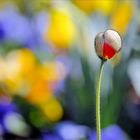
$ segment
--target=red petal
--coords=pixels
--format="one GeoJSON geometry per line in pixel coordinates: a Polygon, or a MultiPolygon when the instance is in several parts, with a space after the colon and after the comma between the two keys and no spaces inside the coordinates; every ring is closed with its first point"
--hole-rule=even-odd
{"type": "Polygon", "coordinates": [[[105,42],[103,48],[103,56],[105,59],[109,59],[113,57],[114,56],[116,52],[112,46],[105,42]]]}

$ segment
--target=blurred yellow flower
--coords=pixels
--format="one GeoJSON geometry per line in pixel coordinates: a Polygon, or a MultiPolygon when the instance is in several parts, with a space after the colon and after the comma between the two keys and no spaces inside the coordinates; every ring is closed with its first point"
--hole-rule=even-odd
{"type": "Polygon", "coordinates": [[[98,0],[95,0],[96,4],[96,10],[100,12],[106,16],[111,15],[113,10],[114,10],[114,9],[116,5],[116,0],[100,0],[102,1],[98,0]]]}
{"type": "Polygon", "coordinates": [[[48,100],[52,95],[52,90],[49,89],[48,84],[45,80],[40,78],[41,79],[35,79],[35,80],[32,84],[31,90],[30,91],[26,97],[27,101],[33,104],[38,106],[39,105],[43,104],[48,101],[48,100]]]}
{"type": "Polygon", "coordinates": [[[23,76],[30,73],[31,72],[35,69],[36,63],[36,59],[33,53],[31,53],[33,52],[28,49],[22,49],[22,51],[20,51],[18,55],[19,55],[19,59],[18,57],[19,61],[20,65],[21,63],[21,70],[23,74],[23,76]]]}
{"type": "Polygon", "coordinates": [[[57,66],[56,65],[54,62],[46,62],[48,63],[41,65],[42,66],[38,67],[38,71],[37,71],[39,75],[48,81],[54,81],[58,80],[57,66]]]}
{"type": "Polygon", "coordinates": [[[64,79],[66,75],[66,72],[64,66],[59,62],[55,61],[47,62],[44,64],[38,64],[34,55],[30,50],[26,49],[19,49],[21,50],[16,50],[12,51],[4,58],[0,58],[0,68],[0,81],[4,83],[6,86],[6,92],[11,94],[9,95],[15,95],[15,94],[23,97],[30,103],[38,107],[44,114],[49,121],[55,121],[59,120],[62,116],[63,115],[63,111],[61,106],[57,99],[54,97],[53,92],[53,85],[57,83],[59,81],[64,79]]]}
{"type": "Polygon", "coordinates": [[[123,1],[125,2],[121,2],[116,9],[111,18],[111,27],[116,30],[122,35],[124,35],[126,31],[127,28],[132,16],[133,6],[132,8],[133,4],[132,1],[123,1]]]}
{"type": "Polygon", "coordinates": [[[49,82],[53,81],[56,81],[64,79],[66,75],[66,72],[65,68],[63,64],[59,62],[51,61],[53,62],[49,62],[42,64],[38,69],[38,73],[42,76],[40,77],[44,77],[48,82],[51,81],[49,82]]]}
{"type": "Polygon", "coordinates": [[[83,11],[88,14],[89,14],[95,10],[96,6],[96,0],[73,0],[73,1],[76,5],[78,7],[83,11]]]}
{"type": "MultiPolygon", "coordinates": [[[[9,53],[8,54],[5,59],[5,71],[4,75],[3,80],[5,83],[7,87],[7,88],[10,92],[11,93],[15,93],[22,88],[23,84],[25,86],[27,80],[32,72],[33,71],[34,71],[36,63],[35,58],[35,57],[30,50],[26,49],[22,49],[20,50],[16,50],[9,53]]],[[[24,86],[24,90],[26,89],[24,86]]]]}
{"type": "Polygon", "coordinates": [[[42,104],[40,107],[46,117],[49,121],[53,122],[57,121],[61,119],[63,114],[63,110],[61,105],[57,99],[53,97],[51,98],[49,99],[51,100],[47,100],[49,101],[45,103],[47,104],[42,104]]]}
{"type": "Polygon", "coordinates": [[[56,84],[57,81],[64,79],[64,71],[63,66],[60,65],[54,61],[52,62],[48,62],[44,64],[41,64],[37,66],[34,73],[32,73],[33,77],[32,77],[30,82],[31,86],[31,92],[30,90],[26,98],[29,102],[34,104],[37,105],[44,104],[45,101],[46,103],[51,96],[52,98],[53,92],[53,84],[56,84]],[[60,66],[61,68],[61,75],[60,72],[60,66]]]}
{"type": "Polygon", "coordinates": [[[64,10],[55,9],[50,12],[50,22],[49,26],[46,30],[44,35],[44,39],[49,42],[53,43],[55,48],[67,49],[74,40],[76,32],[76,29],[74,24],[70,16],[70,13],[68,11],[64,10]]]}
{"type": "Polygon", "coordinates": [[[11,78],[9,77],[13,78],[15,76],[22,75],[20,76],[25,76],[27,75],[34,70],[36,62],[35,57],[30,50],[26,49],[22,49],[20,50],[16,50],[9,53],[6,57],[7,70],[6,73],[8,78],[11,78]]]}
{"type": "Polygon", "coordinates": [[[105,15],[106,16],[110,15],[114,9],[114,8],[116,4],[116,0],[73,0],[74,3],[83,11],[88,14],[92,13],[93,12],[98,11],[105,15]]]}

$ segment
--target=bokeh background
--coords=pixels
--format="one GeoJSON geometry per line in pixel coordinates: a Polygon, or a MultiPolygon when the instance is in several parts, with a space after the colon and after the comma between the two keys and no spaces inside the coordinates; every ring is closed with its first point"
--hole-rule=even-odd
{"type": "Polygon", "coordinates": [[[90,140],[96,140],[95,115],[95,89],[97,74],[100,63],[100,59],[96,56],[94,48],[94,39],[96,34],[107,29],[114,29],[119,32],[122,38],[122,51],[105,64],[102,80],[101,99],[101,113],[102,135],[102,140],[140,140],[140,15],[140,0],[0,0],[0,140],[90,140]]]}

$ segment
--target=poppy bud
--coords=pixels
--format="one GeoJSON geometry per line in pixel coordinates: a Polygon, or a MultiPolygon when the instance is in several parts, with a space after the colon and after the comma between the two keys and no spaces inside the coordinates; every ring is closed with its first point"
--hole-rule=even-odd
{"type": "Polygon", "coordinates": [[[101,32],[96,35],[95,40],[95,49],[97,54],[100,58],[104,60],[111,59],[116,53],[120,51],[121,47],[121,40],[120,36],[116,31],[112,30],[106,30],[105,32],[101,32]]]}

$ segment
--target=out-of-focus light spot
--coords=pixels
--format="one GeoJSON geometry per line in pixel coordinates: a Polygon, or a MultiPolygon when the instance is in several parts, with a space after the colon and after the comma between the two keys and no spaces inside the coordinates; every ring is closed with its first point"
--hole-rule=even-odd
{"type": "Polygon", "coordinates": [[[47,103],[46,101],[46,104],[41,105],[41,109],[49,121],[55,122],[56,121],[60,120],[63,114],[63,110],[60,104],[55,98],[51,98],[47,103]]]}
{"type": "Polygon", "coordinates": [[[30,130],[26,123],[24,121],[22,117],[22,116],[19,115],[19,114],[13,112],[6,114],[6,116],[4,118],[4,124],[7,130],[11,133],[21,136],[28,136],[30,132],[30,130]]]}

